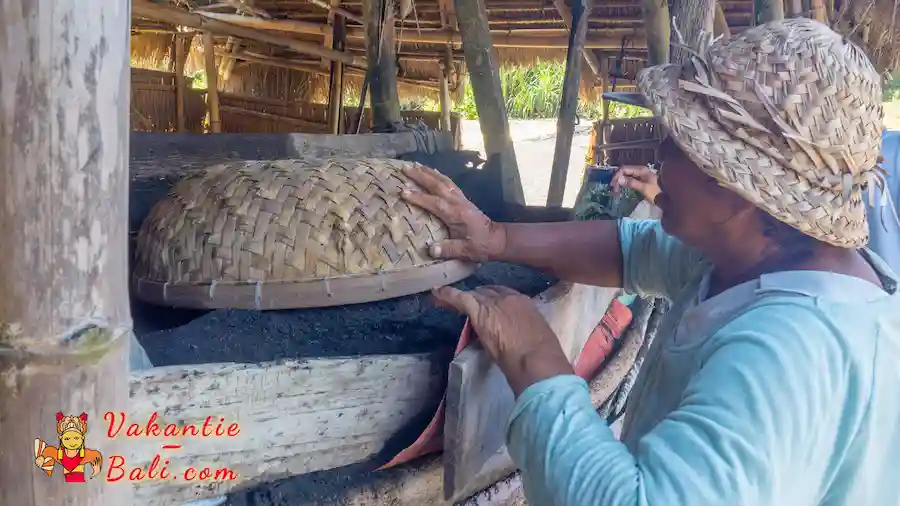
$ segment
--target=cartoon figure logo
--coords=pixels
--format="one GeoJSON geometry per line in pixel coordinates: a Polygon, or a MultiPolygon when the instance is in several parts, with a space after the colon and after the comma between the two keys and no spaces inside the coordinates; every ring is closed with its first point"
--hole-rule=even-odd
{"type": "Polygon", "coordinates": [[[64,477],[66,482],[85,482],[85,466],[90,463],[92,470],[91,478],[95,477],[102,469],[102,454],[98,451],[85,447],[85,437],[87,430],[87,414],[83,413],[79,416],[64,416],[62,412],[56,413],[58,435],[60,443],[58,448],[47,445],[42,439],[34,439],[35,465],[51,477],[56,463],[60,464],[63,468],[64,477]]]}

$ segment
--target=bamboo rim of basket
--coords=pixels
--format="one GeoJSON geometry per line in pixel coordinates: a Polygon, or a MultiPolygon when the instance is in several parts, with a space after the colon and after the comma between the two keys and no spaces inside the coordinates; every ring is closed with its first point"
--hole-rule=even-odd
{"type": "Polygon", "coordinates": [[[133,277],[132,282],[134,293],[140,299],[153,304],[193,309],[222,309],[226,308],[264,310],[315,308],[347,305],[379,301],[424,292],[434,288],[451,284],[468,277],[476,268],[475,264],[454,260],[377,273],[341,276],[298,281],[243,281],[237,282],[171,283],[133,277]]]}

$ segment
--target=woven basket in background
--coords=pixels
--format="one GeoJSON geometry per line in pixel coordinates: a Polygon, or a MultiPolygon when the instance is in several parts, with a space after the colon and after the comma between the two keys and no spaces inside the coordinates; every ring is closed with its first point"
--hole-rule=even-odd
{"type": "Polygon", "coordinates": [[[403,175],[402,167],[410,162],[381,159],[333,159],[314,167],[288,160],[235,162],[215,166],[179,181],[166,198],[157,203],[143,224],[138,237],[133,282],[136,296],[149,302],[180,307],[274,309],[329,306],[374,301],[411,294],[458,281],[471,273],[474,266],[454,261],[437,261],[428,256],[428,246],[449,236],[446,227],[433,216],[400,200],[401,189],[414,184],[403,175]]]}

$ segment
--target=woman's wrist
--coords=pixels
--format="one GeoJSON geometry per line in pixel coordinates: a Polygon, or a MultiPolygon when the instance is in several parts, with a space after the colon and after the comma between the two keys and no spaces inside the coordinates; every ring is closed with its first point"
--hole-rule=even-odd
{"type": "Polygon", "coordinates": [[[543,380],[561,375],[574,374],[572,367],[562,350],[557,340],[553,339],[542,346],[511,357],[503,357],[498,364],[503,372],[516,398],[528,387],[543,380]]]}
{"type": "Polygon", "coordinates": [[[505,258],[505,254],[507,247],[507,225],[502,223],[491,220],[489,226],[489,236],[486,253],[487,257],[490,261],[503,261],[505,258]]]}

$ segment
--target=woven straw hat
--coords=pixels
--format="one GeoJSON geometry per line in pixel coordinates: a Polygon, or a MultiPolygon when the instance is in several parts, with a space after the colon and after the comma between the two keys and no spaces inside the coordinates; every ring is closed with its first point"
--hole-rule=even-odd
{"type": "Polygon", "coordinates": [[[176,183],[167,197],[157,203],[142,225],[137,240],[133,280],[136,296],[150,302],[181,307],[273,309],[331,306],[378,300],[420,292],[457,281],[471,274],[474,266],[456,261],[439,261],[429,257],[429,245],[450,235],[445,225],[432,215],[400,199],[401,189],[415,184],[402,173],[403,166],[412,164],[397,159],[323,159],[317,167],[291,160],[235,162],[209,168],[176,183]]]}
{"type": "Polygon", "coordinates": [[[803,17],[756,26],[735,36],[706,43],[684,67],[670,64],[647,68],[639,74],[638,85],[649,105],[678,145],[703,171],[774,217],[819,240],[841,247],[861,247],[867,243],[868,229],[862,195],[863,186],[874,184],[882,136],[881,77],[860,49],[820,23],[803,17]]]}

